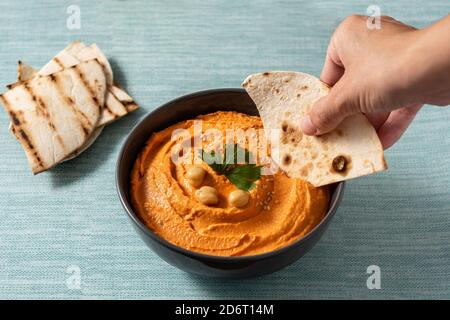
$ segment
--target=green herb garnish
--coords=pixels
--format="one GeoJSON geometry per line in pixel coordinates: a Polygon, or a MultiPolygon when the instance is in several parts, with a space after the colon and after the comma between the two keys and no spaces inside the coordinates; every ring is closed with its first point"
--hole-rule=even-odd
{"type": "Polygon", "coordinates": [[[216,173],[225,175],[237,188],[245,191],[249,191],[255,187],[255,182],[260,179],[262,166],[256,165],[252,155],[248,150],[244,149],[237,144],[226,144],[224,150],[223,154],[218,154],[213,150],[209,152],[205,152],[203,149],[199,150],[199,157],[208,164],[216,173]]]}

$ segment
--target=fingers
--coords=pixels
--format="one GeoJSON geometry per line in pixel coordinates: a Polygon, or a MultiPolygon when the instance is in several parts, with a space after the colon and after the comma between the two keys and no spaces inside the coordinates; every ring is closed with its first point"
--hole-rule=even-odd
{"type": "Polygon", "coordinates": [[[318,100],[311,108],[309,114],[303,118],[300,125],[303,132],[308,135],[319,135],[330,131],[337,127],[340,122],[347,117],[352,114],[359,112],[355,104],[346,98],[346,94],[344,90],[346,87],[345,75],[330,91],[328,95],[318,100]]]}
{"type": "Polygon", "coordinates": [[[405,107],[392,111],[387,119],[383,125],[379,128],[377,132],[384,149],[387,149],[397,142],[413,120],[420,109],[423,105],[417,104],[409,107],[405,107]]]}
{"type": "MultiPolygon", "coordinates": [[[[383,138],[385,148],[391,146],[402,134],[414,117],[420,107],[416,106],[399,110],[391,113],[383,111],[389,111],[404,103],[387,83],[390,78],[387,72],[372,73],[373,70],[378,70],[386,65],[386,60],[392,58],[390,54],[378,56],[373,54],[381,45],[379,40],[386,39],[385,35],[395,34],[405,31],[410,31],[411,27],[402,24],[389,17],[382,17],[384,31],[368,33],[366,29],[367,17],[359,16],[350,16],[343,21],[336,30],[330,42],[321,76],[321,80],[332,87],[328,95],[318,100],[311,108],[308,115],[303,118],[300,125],[302,132],[308,135],[320,135],[335,129],[344,119],[353,114],[365,112],[368,118],[383,138]],[[379,114],[372,114],[371,112],[379,112],[379,114]]],[[[381,49],[376,52],[383,52],[381,49]]]]}
{"type": "Polygon", "coordinates": [[[321,73],[320,80],[330,86],[334,86],[331,90],[329,95],[317,101],[311,109],[309,114],[302,119],[300,126],[304,134],[311,135],[316,135],[321,134],[333,129],[346,115],[340,112],[341,106],[338,106],[336,102],[336,93],[342,85],[342,81],[341,79],[344,74],[345,70],[344,66],[340,58],[335,45],[337,32],[335,32],[329,44],[323,68],[321,73]]]}
{"type": "Polygon", "coordinates": [[[371,123],[377,132],[379,130],[381,126],[385,123],[389,116],[390,112],[379,112],[375,113],[369,113],[365,114],[365,115],[371,123]]]}
{"type": "Polygon", "coordinates": [[[343,68],[335,63],[327,53],[327,55],[322,72],[320,78],[320,80],[329,85],[329,86],[333,86],[342,76],[344,73],[344,68],[343,68]]]}
{"type": "Polygon", "coordinates": [[[330,86],[332,86],[341,78],[344,73],[344,69],[342,63],[341,63],[336,51],[332,40],[328,48],[326,57],[322,72],[320,77],[321,81],[322,81],[330,86]]]}

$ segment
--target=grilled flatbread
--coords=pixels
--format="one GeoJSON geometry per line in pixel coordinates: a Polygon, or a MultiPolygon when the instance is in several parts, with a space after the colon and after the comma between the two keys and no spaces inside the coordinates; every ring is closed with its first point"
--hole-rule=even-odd
{"type": "Polygon", "coordinates": [[[116,84],[115,84],[108,89],[114,94],[114,95],[118,100],[124,103],[129,103],[133,102],[133,101],[132,97],[128,95],[125,91],[116,84]]]}
{"type": "Polygon", "coordinates": [[[23,82],[30,80],[37,75],[38,70],[37,70],[33,67],[22,61],[18,61],[18,67],[17,82],[11,86],[18,85],[19,85],[23,82]]]}
{"type": "Polygon", "coordinates": [[[74,57],[80,61],[85,61],[93,59],[97,59],[102,65],[104,69],[107,82],[108,86],[112,86],[113,82],[113,74],[112,69],[106,57],[103,53],[97,46],[96,44],[92,44],[89,46],[84,48],[78,52],[74,54],[74,57]]]}
{"type": "Polygon", "coordinates": [[[17,77],[20,82],[29,80],[36,75],[36,70],[31,66],[27,64],[22,62],[23,61],[18,61],[18,77],[17,77]]]}
{"type": "Polygon", "coordinates": [[[60,71],[66,68],[69,68],[76,65],[80,62],[77,58],[72,55],[65,49],[60,52],[54,57],[45,65],[39,70],[37,74],[40,76],[46,76],[60,71]]]}
{"type": "MultiPolygon", "coordinates": [[[[31,80],[32,78],[36,76],[38,71],[31,66],[24,62],[20,61],[18,63],[18,82],[11,86],[11,88],[18,85],[23,82],[31,80]]],[[[72,159],[78,156],[92,145],[94,141],[98,138],[102,131],[105,125],[98,125],[94,130],[87,140],[84,145],[74,152],[66,157],[63,161],[67,161],[72,159]]],[[[68,47],[68,50],[73,51],[78,51],[85,47],[81,42],[77,41],[68,47]]],[[[12,123],[10,123],[9,129],[14,135],[12,123]]],[[[103,115],[103,109],[102,112],[103,115]]]]}
{"type": "Polygon", "coordinates": [[[256,104],[263,122],[266,135],[271,144],[272,154],[273,159],[289,177],[303,179],[315,186],[321,186],[369,174],[387,169],[382,146],[374,129],[365,116],[361,115],[353,115],[342,122],[336,130],[318,137],[303,135],[299,127],[302,118],[309,110],[315,101],[329,93],[329,87],[313,76],[297,72],[266,72],[248,76],[242,85],[256,104]]]}
{"type": "Polygon", "coordinates": [[[22,81],[23,82],[29,80],[34,77],[37,73],[37,70],[36,70],[31,66],[19,60],[18,62],[17,69],[17,81],[14,83],[12,83],[5,86],[9,89],[15,88],[13,87],[20,85],[22,81]]]}
{"type": "Polygon", "coordinates": [[[106,125],[116,120],[137,109],[138,109],[138,105],[133,102],[128,102],[122,103],[109,89],[106,95],[105,107],[100,118],[99,125],[106,125]]]}
{"type": "MultiPolygon", "coordinates": [[[[137,104],[133,100],[124,90],[117,85],[115,84],[108,87],[108,91],[105,98],[105,107],[102,112],[98,127],[102,127],[139,108],[137,104]]],[[[15,84],[9,85],[10,89],[24,81],[28,81],[38,74],[34,68],[27,64],[23,62],[19,61],[18,74],[18,82],[15,84]]],[[[107,74],[105,72],[105,77],[107,74]]]]}
{"type": "Polygon", "coordinates": [[[73,56],[76,56],[78,53],[79,52],[87,46],[82,42],[78,40],[76,40],[69,44],[65,49],[65,50],[73,56]]]}
{"type": "MultiPolygon", "coordinates": [[[[38,72],[30,66],[22,62],[18,70],[18,81],[26,81],[36,75],[46,76],[77,64],[82,61],[86,61],[94,59],[98,60],[102,66],[107,80],[108,88],[106,95],[106,102],[98,126],[104,126],[114,121],[139,108],[137,104],[133,102],[133,99],[122,89],[117,85],[113,83],[113,74],[112,69],[107,59],[101,50],[94,44],[87,46],[83,43],[79,41],[75,41],[60,52],[40,70],[38,72]],[[20,71],[26,69],[26,73],[20,71]]],[[[16,84],[11,84],[7,88],[13,88],[16,84]]]]}
{"type": "Polygon", "coordinates": [[[22,145],[26,154],[33,173],[38,173],[48,169],[62,161],[68,156],[80,149],[87,141],[98,124],[105,101],[106,86],[106,78],[101,64],[96,59],[79,63],[74,66],[47,76],[35,77],[16,86],[0,96],[0,99],[11,119],[13,132],[22,145]]]}
{"type": "Polygon", "coordinates": [[[88,138],[86,142],[78,149],[63,159],[61,162],[69,161],[69,160],[73,159],[78,156],[86,150],[94,143],[101,133],[104,127],[105,126],[99,126],[101,127],[96,127],[88,138]]]}
{"type": "Polygon", "coordinates": [[[49,61],[38,73],[40,75],[48,75],[69,67],[76,65],[80,62],[95,59],[103,66],[108,85],[113,85],[113,74],[112,69],[106,57],[100,49],[94,44],[87,46],[83,43],[79,41],[75,41],[70,44],[49,61]]]}

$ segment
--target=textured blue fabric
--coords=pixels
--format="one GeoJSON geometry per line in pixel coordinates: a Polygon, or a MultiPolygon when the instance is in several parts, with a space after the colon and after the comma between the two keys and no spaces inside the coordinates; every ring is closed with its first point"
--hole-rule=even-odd
{"type": "Polygon", "coordinates": [[[115,163],[119,148],[130,130],[143,115],[170,99],[197,90],[220,87],[237,87],[247,74],[265,70],[297,70],[319,75],[330,35],[341,19],[352,13],[365,14],[369,4],[377,4],[385,14],[419,27],[424,26],[449,13],[448,1],[306,1],[173,1],[0,1],[0,82],[2,86],[15,80],[16,62],[19,58],[39,67],[72,40],[80,39],[87,43],[96,42],[110,58],[117,79],[140,104],[142,109],[107,127],[92,147],[78,158],[37,176],[32,176],[21,148],[8,131],[8,119],[4,111],[0,114],[0,298],[300,298],[450,298],[450,108],[425,107],[400,142],[385,154],[391,169],[387,172],[348,182],[345,198],[327,233],[312,251],[290,267],[269,276],[242,281],[206,279],[186,274],[168,265],[146,247],[135,233],[118,200],[114,184],[115,163]],[[66,28],[67,6],[77,4],[81,10],[81,30],[70,30],[66,28]],[[381,290],[368,290],[366,286],[368,265],[378,265],[381,269],[381,290]],[[67,285],[73,270],[70,265],[81,271],[80,290],[67,285]]]}

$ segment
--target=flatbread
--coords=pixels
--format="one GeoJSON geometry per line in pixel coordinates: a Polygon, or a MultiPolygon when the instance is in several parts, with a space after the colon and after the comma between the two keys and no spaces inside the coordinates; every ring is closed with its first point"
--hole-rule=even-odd
{"type": "Polygon", "coordinates": [[[96,127],[87,140],[81,147],[70,154],[61,161],[62,162],[68,161],[73,159],[78,156],[85,151],[94,143],[101,133],[104,127],[105,126],[99,126],[101,127],[96,127]]]}
{"type": "Polygon", "coordinates": [[[119,101],[123,102],[129,102],[129,103],[133,102],[133,100],[132,98],[126,91],[119,87],[119,85],[115,84],[114,85],[109,88],[109,89],[119,101]]]}
{"type": "Polygon", "coordinates": [[[37,70],[35,69],[31,66],[19,60],[17,64],[17,81],[13,83],[12,83],[5,86],[9,89],[15,88],[13,87],[20,85],[22,81],[23,82],[29,80],[34,77],[37,73],[37,70]]]}
{"type": "Polygon", "coordinates": [[[38,75],[45,76],[75,65],[83,61],[89,61],[87,60],[97,59],[104,69],[104,70],[108,85],[113,85],[113,74],[112,69],[106,57],[96,44],[88,46],[81,42],[75,41],[67,46],[66,48],[61,51],[54,57],[43,67],[39,70],[38,75]]]}
{"type": "Polygon", "coordinates": [[[33,67],[22,61],[18,61],[18,68],[17,81],[15,85],[20,85],[20,83],[30,80],[37,75],[38,71],[33,67]]]}
{"type": "Polygon", "coordinates": [[[66,68],[69,68],[78,64],[80,61],[65,49],[64,49],[55,56],[45,65],[36,73],[40,76],[46,76],[60,71],[66,68]]]}
{"type": "Polygon", "coordinates": [[[106,86],[106,78],[101,64],[95,59],[79,63],[74,66],[47,76],[35,77],[16,86],[0,96],[0,100],[3,104],[12,121],[12,131],[20,142],[26,154],[33,173],[39,173],[56,165],[85,145],[91,135],[98,124],[105,101],[106,86]]]}
{"type": "Polygon", "coordinates": [[[315,101],[329,93],[329,87],[314,76],[298,72],[265,72],[248,76],[242,85],[256,104],[263,122],[266,135],[271,144],[272,158],[289,177],[303,179],[317,187],[370,174],[379,171],[386,170],[387,166],[384,156],[383,149],[375,130],[364,115],[353,115],[346,119],[332,132],[317,137],[303,135],[299,127],[302,118],[309,110],[315,101]]]}
{"type": "MultiPolygon", "coordinates": [[[[139,108],[139,107],[126,92],[113,82],[113,74],[112,69],[106,57],[96,44],[92,44],[88,46],[78,40],[70,44],[49,61],[41,70],[37,71],[32,67],[21,62],[22,66],[18,70],[18,82],[22,81],[26,81],[37,75],[42,76],[46,76],[77,64],[83,61],[97,59],[102,66],[104,71],[108,86],[105,103],[98,126],[104,126],[118,119],[139,108]],[[21,73],[21,69],[28,71],[25,73],[21,73]]],[[[18,83],[7,86],[12,89],[18,83]]]]}
{"type": "MultiPolygon", "coordinates": [[[[133,111],[139,108],[139,107],[127,93],[116,84],[107,87],[109,92],[106,95],[105,107],[103,110],[98,125],[86,142],[81,148],[67,157],[64,161],[70,160],[82,153],[93,144],[103,130],[104,126],[133,111]]],[[[18,82],[7,87],[12,88],[18,85],[22,82],[30,80],[38,74],[38,70],[27,64],[19,60],[18,65],[18,82]]],[[[70,45],[65,49],[70,53],[76,54],[81,51],[87,48],[82,42],[76,41],[70,45]]],[[[12,133],[12,125],[10,122],[10,130],[12,133]]],[[[95,45],[94,49],[100,51],[95,45]]],[[[107,73],[104,74],[107,78],[107,73]]]]}
{"type": "Polygon", "coordinates": [[[106,101],[104,110],[102,113],[101,118],[98,125],[106,125],[120,118],[137,109],[138,109],[138,105],[133,102],[128,102],[122,103],[109,89],[106,95],[106,101]]]}
{"type": "Polygon", "coordinates": [[[76,56],[78,53],[79,52],[87,46],[82,42],[79,40],[75,40],[67,46],[64,50],[65,50],[73,56],[76,56]]]}
{"type": "Polygon", "coordinates": [[[85,61],[90,60],[95,58],[96,59],[101,63],[104,69],[107,82],[108,86],[112,86],[113,82],[113,74],[112,69],[106,57],[96,44],[91,44],[91,45],[82,49],[74,54],[74,57],[80,61],[85,61]]]}
{"type": "MultiPolygon", "coordinates": [[[[20,61],[18,63],[18,82],[11,86],[11,88],[18,85],[23,82],[30,80],[37,75],[38,71],[31,66],[24,62],[20,61]]],[[[62,162],[70,160],[76,157],[89,148],[93,143],[97,139],[101,133],[104,127],[104,125],[97,126],[84,144],[84,145],[74,152],[66,157],[62,162]]],[[[78,41],[77,41],[68,47],[68,50],[76,52],[83,48],[84,44],[78,41]]],[[[14,134],[13,127],[12,123],[10,123],[9,128],[10,132],[14,134]]],[[[102,112],[103,115],[103,109],[102,112]]]]}
{"type": "Polygon", "coordinates": [[[36,75],[36,70],[31,66],[27,64],[22,62],[23,61],[18,61],[18,74],[17,79],[21,82],[29,80],[36,75]]]}

